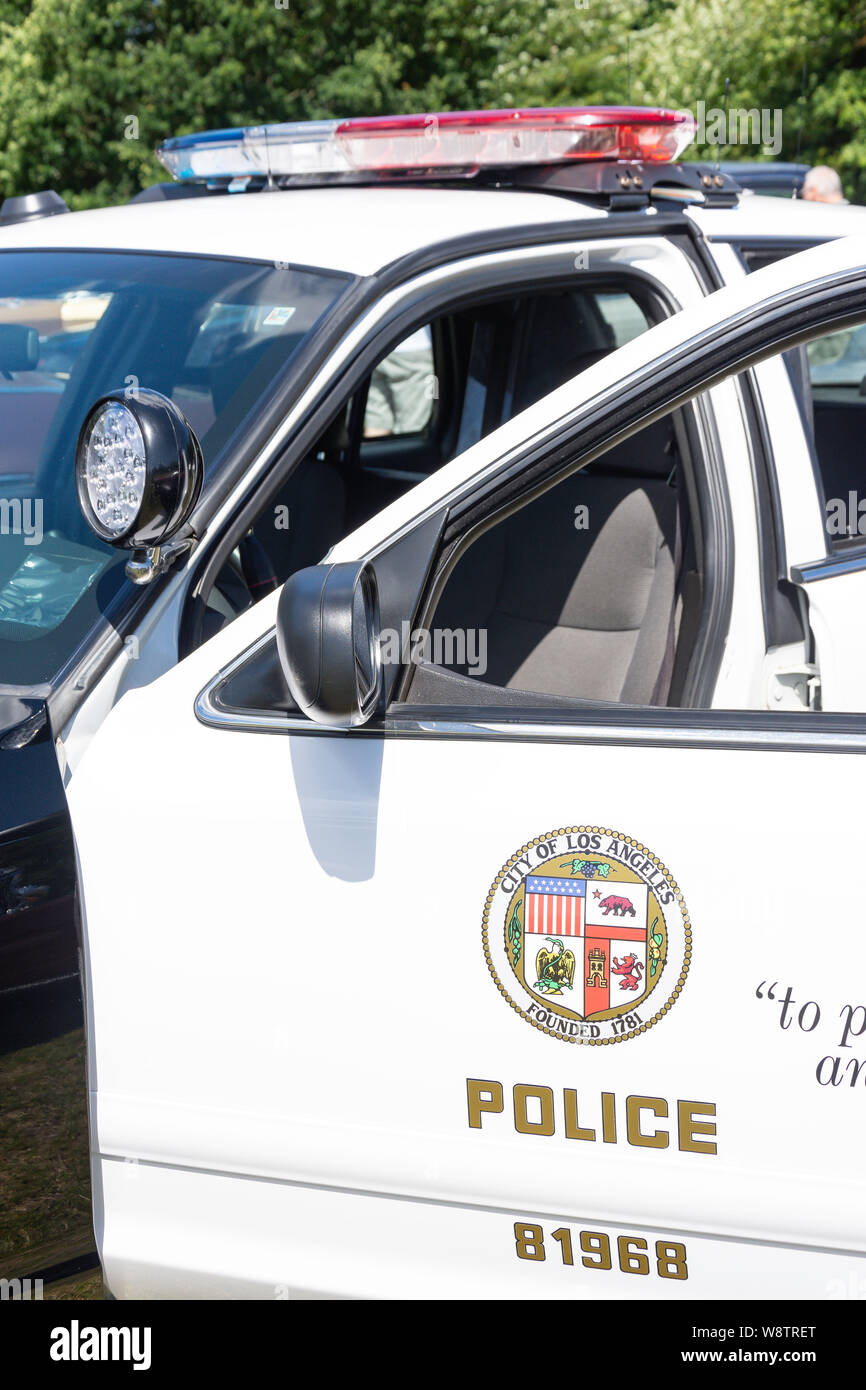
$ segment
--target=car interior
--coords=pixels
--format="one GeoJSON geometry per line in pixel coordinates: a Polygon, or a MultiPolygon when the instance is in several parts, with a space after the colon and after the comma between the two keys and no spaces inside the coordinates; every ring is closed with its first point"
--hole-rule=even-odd
{"type": "Polygon", "coordinates": [[[673,416],[644,429],[482,533],[463,553],[447,580],[428,626],[433,632],[467,631],[484,633],[485,671],[476,658],[480,643],[473,643],[474,672],[465,660],[413,665],[403,700],[408,703],[464,705],[503,704],[502,692],[529,692],[569,704],[579,700],[647,705],[678,704],[701,606],[700,548],[693,519],[684,428],[673,416]]]}
{"type": "Polygon", "coordinates": [[[622,283],[510,296],[447,314],[427,326],[427,351],[416,352],[415,375],[407,372],[402,402],[414,428],[404,429],[397,412],[388,429],[371,428],[370,393],[412,355],[399,344],[380,364],[352,399],[347,401],[308,455],[298,463],[280,490],[240,544],[209,597],[203,637],[211,635],[255,599],[283,583],[290,573],[319,561],[336,542],[424,478],[516,414],[650,326],[662,314],[648,296],[623,289],[622,283]],[[417,427],[419,395],[426,403],[422,428],[417,427]]]}
{"type": "MultiPolygon", "coordinates": [[[[406,664],[391,699],[399,707],[561,706],[584,702],[676,707],[681,701],[704,602],[703,548],[687,413],[679,411],[641,431],[471,538],[450,573],[432,612],[416,619],[431,633],[475,635],[406,664]]],[[[430,325],[426,371],[437,383],[423,430],[365,430],[366,383],[287,482],[280,497],[293,521],[283,534],[260,522],[253,530],[270,588],[298,568],[318,562],[337,539],[485,433],[650,325],[650,310],[627,293],[595,289],[535,294],[462,311],[430,325]]],[[[859,507],[860,449],[866,410],[866,327],[837,330],[785,355],[824,490],[830,546],[861,544],[866,524],[859,507]],[[834,501],[846,522],[835,536],[828,520],[834,501]]]]}
{"type": "MultiPolygon", "coordinates": [[[[458,651],[445,660],[412,664],[398,698],[403,704],[495,705],[530,694],[542,703],[569,704],[576,700],[658,705],[678,703],[703,602],[698,517],[684,416],[679,412],[637,434],[489,529],[463,552],[428,623],[431,630],[484,632],[484,664],[458,651]]],[[[288,514],[289,526],[277,529],[270,512],[255,525],[237,557],[234,581],[239,596],[259,578],[263,589],[274,588],[299,568],[316,563],[339,538],[470,444],[649,326],[651,309],[618,287],[528,294],[465,310],[439,320],[428,328],[426,368],[436,382],[423,429],[380,431],[382,412],[365,410],[375,371],[288,479],[272,506],[288,514]]],[[[423,351],[413,391],[423,389],[423,351]]]]}

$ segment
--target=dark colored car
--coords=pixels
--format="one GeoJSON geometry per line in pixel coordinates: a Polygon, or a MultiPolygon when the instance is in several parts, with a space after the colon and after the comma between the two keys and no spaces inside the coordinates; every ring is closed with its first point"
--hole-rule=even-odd
{"type": "Polygon", "coordinates": [[[721,161],[720,170],[736,181],[741,187],[766,196],[785,197],[799,197],[805,177],[811,166],[807,164],[769,161],[721,161]]]}

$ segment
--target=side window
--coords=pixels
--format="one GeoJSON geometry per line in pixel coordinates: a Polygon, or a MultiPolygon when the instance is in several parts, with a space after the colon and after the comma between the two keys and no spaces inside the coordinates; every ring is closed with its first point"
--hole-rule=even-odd
{"type": "Polygon", "coordinates": [[[644,332],[651,324],[647,313],[631,293],[624,290],[558,289],[506,298],[456,312],[414,332],[383,359],[370,376],[361,432],[360,456],[375,468],[422,473],[432,471],[611,351],[644,332]]]}
{"type": "Polygon", "coordinates": [[[787,241],[774,246],[755,246],[751,247],[742,245],[737,248],[746,268],[749,273],[759,270],[820,243],[801,239],[787,241]]]}
{"type": "Polygon", "coordinates": [[[448,578],[429,625],[431,648],[412,673],[408,702],[435,704],[502,703],[502,691],[530,693],[552,704],[586,700],[648,705],[677,704],[702,608],[703,576],[697,514],[692,503],[692,463],[686,455],[686,433],[675,416],[670,416],[646,428],[488,529],[465,551],[448,578]]]}
{"type": "Polygon", "coordinates": [[[866,380],[866,327],[860,326],[835,332],[806,345],[812,388],[824,386],[835,389],[854,386],[859,389],[866,380]]]}
{"type": "Polygon", "coordinates": [[[866,488],[864,484],[863,438],[866,433],[866,325],[859,325],[829,334],[808,344],[806,349],[814,426],[814,440],[826,507],[826,529],[832,545],[855,539],[861,542],[866,533],[866,488]]]}
{"type": "Polygon", "coordinates": [[[375,369],[370,380],[363,423],[363,439],[421,434],[430,423],[437,391],[432,334],[429,326],[425,325],[412,334],[391,351],[375,369]]]}
{"type": "Polygon", "coordinates": [[[614,346],[619,348],[642,334],[650,326],[644,311],[630,294],[622,293],[601,293],[596,296],[597,305],[603,318],[614,334],[614,346]]]}

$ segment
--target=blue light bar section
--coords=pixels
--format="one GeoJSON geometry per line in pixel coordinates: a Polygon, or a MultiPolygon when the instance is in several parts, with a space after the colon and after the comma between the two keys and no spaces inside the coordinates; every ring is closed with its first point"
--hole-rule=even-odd
{"type": "Polygon", "coordinates": [[[350,171],[350,166],[334,138],[338,121],[293,122],[205,132],[168,139],[158,150],[157,155],[173,177],[179,180],[234,179],[266,175],[340,173],[350,171]]]}

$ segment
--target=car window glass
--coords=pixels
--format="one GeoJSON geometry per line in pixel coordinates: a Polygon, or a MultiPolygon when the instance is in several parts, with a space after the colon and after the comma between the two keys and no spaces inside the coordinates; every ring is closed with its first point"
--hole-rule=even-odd
{"type": "Polygon", "coordinates": [[[11,250],[0,253],[0,585],[0,684],[36,684],[51,678],[124,585],[125,553],[99,540],[84,522],[76,495],[73,464],[78,431],[91,405],[106,392],[147,386],[175,399],[200,437],[207,474],[220,457],[223,443],[263,398],[317,322],[345,289],[346,277],[261,263],[196,256],[104,252],[11,250]]]}
{"type": "Polygon", "coordinates": [[[649,325],[646,315],[631,295],[623,293],[599,293],[595,298],[603,318],[613,331],[615,346],[620,347],[646,331],[649,325]]]}
{"type": "Polygon", "coordinates": [[[833,546],[866,536],[866,498],[863,504],[864,516],[860,515],[859,499],[863,492],[863,441],[866,431],[866,323],[828,334],[808,344],[806,349],[817,462],[823,486],[828,539],[833,546]]]}
{"type": "MultiPolygon", "coordinates": [[[[478,701],[484,703],[485,688],[530,693],[555,701],[593,700],[649,705],[673,702],[687,664],[701,602],[701,579],[696,532],[686,481],[692,463],[682,457],[673,415],[651,425],[492,526],[467,548],[448,578],[432,618],[426,663],[463,682],[463,703],[471,680],[478,682],[478,701]]],[[[423,702],[430,694],[430,676],[419,665],[410,688],[410,701],[423,702]]]]}
{"type": "Polygon", "coordinates": [[[365,439],[399,435],[411,435],[423,432],[431,420],[436,392],[436,382],[431,328],[425,325],[414,332],[387,355],[371,374],[362,432],[365,439]]]}
{"type": "Polygon", "coordinates": [[[807,344],[810,380],[813,387],[860,387],[866,379],[866,326],[842,329],[807,344]]]}
{"type": "Polygon", "coordinates": [[[738,247],[739,251],[748,272],[752,273],[821,243],[797,238],[775,246],[764,246],[752,247],[745,245],[738,247]]]}

